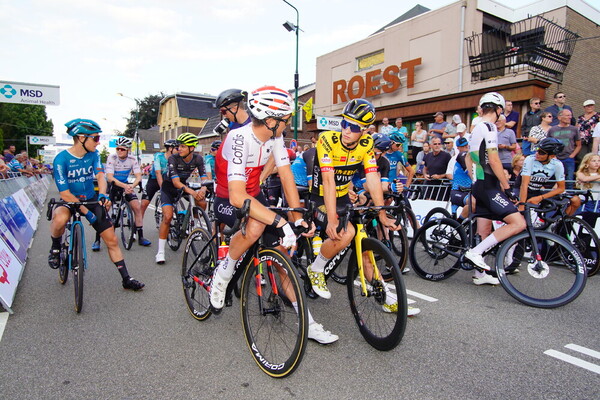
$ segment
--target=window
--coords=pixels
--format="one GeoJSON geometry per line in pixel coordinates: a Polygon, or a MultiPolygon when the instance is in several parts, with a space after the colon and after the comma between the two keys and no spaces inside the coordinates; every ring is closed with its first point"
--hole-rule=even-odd
{"type": "Polygon", "coordinates": [[[385,51],[381,50],[376,52],[365,55],[357,58],[357,70],[360,71],[371,68],[373,66],[378,64],[382,64],[384,61],[384,52],[385,51]]]}

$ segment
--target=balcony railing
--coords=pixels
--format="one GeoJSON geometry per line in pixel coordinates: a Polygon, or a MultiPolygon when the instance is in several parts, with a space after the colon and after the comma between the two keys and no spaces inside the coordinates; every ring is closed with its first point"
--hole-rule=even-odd
{"type": "Polygon", "coordinates": [[[473,82],[514,74],[525,71],[547,80],[558,82],[562,82],[564,72],[573,53],[576,41],[579,35],[541,16],[536,16],[507,25],[500,28],[486,31],[466,38],[471,74],[471,78],[473,82]]]}

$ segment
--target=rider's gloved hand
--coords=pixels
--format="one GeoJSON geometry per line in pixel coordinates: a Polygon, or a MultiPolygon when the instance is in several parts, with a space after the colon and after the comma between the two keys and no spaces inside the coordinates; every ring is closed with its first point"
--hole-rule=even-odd
{"type": "Polygon", "coordinates": [[[286,224],[278,228],[277,228],[281,237],[281,245],[287,248],[292,246],[296,244],[297,239],[291,226],[288,222],[286,224]]]}
{"type": "Polygon", "coordinates": [[[110,198],[105,194],[101,193],[98,195],[98,199],[101,204],[104,204],[110,198]]]}
{"type": "Polygon", "coordinates": [[[504,191],[509,200],[513,202],[517,202],[518,200],[518,199],[515,195],[513,191],[509,188],[510,189],[505,189],[504,191]]]}
{"type": "Polygon", "coordinates": [[[87,213],[85,216],[88,221],[90,224],[94,224],[97,220],[97,218],[95,214],[91,211],[89,209],[87,213]]]}

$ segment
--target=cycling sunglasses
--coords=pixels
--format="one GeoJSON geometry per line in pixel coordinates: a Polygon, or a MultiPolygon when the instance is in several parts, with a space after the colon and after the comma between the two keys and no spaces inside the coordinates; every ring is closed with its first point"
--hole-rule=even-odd
{"type": "Polygon", "coordinates": [[[95,136],[87,135],[81,135],[79,136],[84,136],[86,138],[92,139],[94,141],[98,143],[99,141],[100,143],[100,135],[95,136]]]}
{"type": "Polygon", "coordinates": [[[538,149],[537,152],[538,154],[543,155],[548,155],[549,153],[541,149],[538,149]]]}
{"type": "Polygon", "coordinates": [[[343,120],[342,119],[341,124],[342,129],[350,128],[351,132],[355,133],[359,133],[364,129],[360,126],[355,124],[353,124],[345,120],[343,120]]]}

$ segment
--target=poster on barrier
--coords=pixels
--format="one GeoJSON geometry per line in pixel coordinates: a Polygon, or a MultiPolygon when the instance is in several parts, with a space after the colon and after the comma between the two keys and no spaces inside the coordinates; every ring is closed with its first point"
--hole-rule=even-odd
{"type": "Polygon", "coordinates": [[[41,208],[43,204],[43,200],[39,198],[41,194],[40,191],[40,186],[38,186],[37,182],[27,186],[23,189],[29,198],[34,204],[37,209],[41,208]]]}
{"type": "Polygon", "coordinates": [[[0,300],[5,308],[10,311],[15,294],[23,269],[23,265],[6,244],[3,239],[0,239],[0,300]]]}
{"type": "Polygon", "coordinates": [[[36,229],[39,217],[39,213],[34,204],[26,194],[24,189],[22,189],[17,192],[12,195],[12,196],[20,208],[30,225],[34,230],[36,229]]]}
{"type": "Polygon", "coordinates": [[[33,236],[34,232],[27,219],[21,210],[19,206],[12,196],[10,196],[0,200],[0,236],[5,240],[7,244],[14,252],[24,265],[27,255],[27,250],[33,236]]]}

